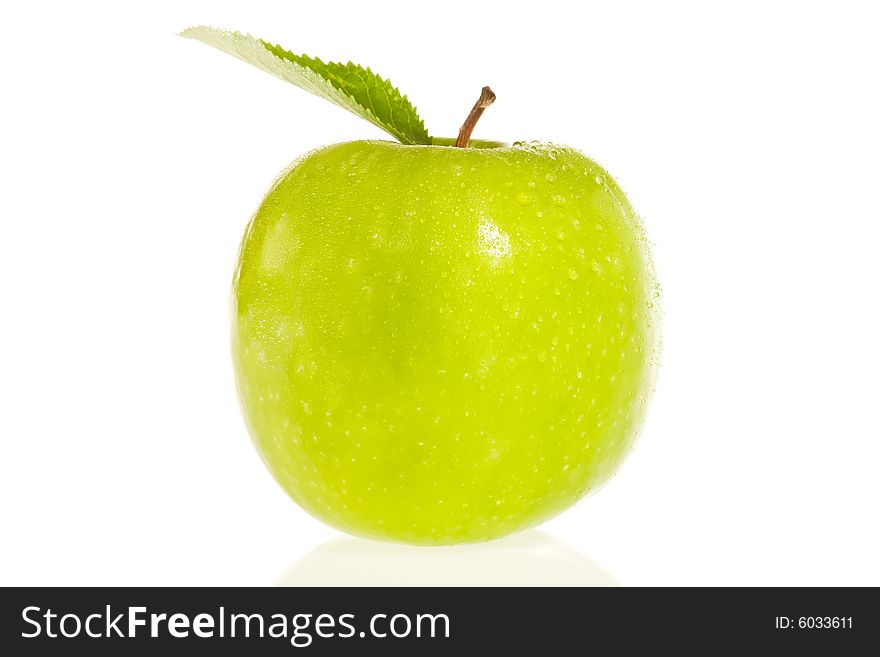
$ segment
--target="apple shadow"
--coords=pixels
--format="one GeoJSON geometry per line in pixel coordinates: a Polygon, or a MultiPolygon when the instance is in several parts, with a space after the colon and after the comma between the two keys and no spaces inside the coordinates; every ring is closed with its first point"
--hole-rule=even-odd
{"type": "Polygon", "coordinates": [[[351,537],[336,538],[319,545],[294,563],[279,579],[276,585],[296,587],[325,586],[619,586],[618,582],[600,566],[574,549],[543,531],[531,530],[488,543],[441,547],[418,547],[373,541],[351,537]]]}

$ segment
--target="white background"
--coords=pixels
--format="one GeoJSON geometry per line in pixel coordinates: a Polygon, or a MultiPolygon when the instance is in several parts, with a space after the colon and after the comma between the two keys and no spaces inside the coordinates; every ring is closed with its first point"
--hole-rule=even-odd
{"type": "Polygon", "coordinates": [[[255,584],[327,582],[618,582],[622,584],[880,585],[878,378],[880,171],[877,11],[869,2],[602,3],[458,3],[325,2],[7,3],[2,4],[0,135],[0,533],[0,584],[255,584]],[[613,172],[646,222],[664,292],[664,355],[656,395],[641,441],[619,474],[602,490],[533,533],[478,547],[423,550],[342,538],[293,505],[268,475],[246,435],[235,395],[228,347],[228,303],[234,259],[246,222],[277,173],[300,153],[325,143],[384,136],[376,128],[256,69],[174,33],[199,23],[242,30],[325,59],[353,59],[389,77],[415,102],[432,133],[452,137],[483,84],[491,84],[499,98],[477,127],[477,138],[553,140],[580,148],[613,172]]]}

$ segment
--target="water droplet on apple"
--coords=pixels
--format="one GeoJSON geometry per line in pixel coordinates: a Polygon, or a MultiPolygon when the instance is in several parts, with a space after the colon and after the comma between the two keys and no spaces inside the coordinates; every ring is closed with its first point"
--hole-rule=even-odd
{"type": "Polygon", "coordinates": [[[578,279],[579,275],[579,273],[574,269],[570,269],[568,275],[569,279],[573,281],[578,279]]]}
{"type": "Polygon", "coordinates": [[[603,176],[601,175],[596,175],[595,178],[595,182],[598,184],[603,185],[605,184],[605,180],[603,176]]]}
{"type": "Polygon", "coordinates": [[[517,201],[522,205],[527,205],[531,203],[531,197],[527,194],[523,192],[517,193],[517,201]]]}
{"type": "Polygon", "coordinates": [[[552,197],[552,202],[556,205],[563,205],[566,203],[566,199],[564,196],[560,195],[557,194],[552,197]]]}
{"type": "Polygon", "coordinates": [[[557,180],[555,175],[551,173],[547,173],[544,177],[547,182],[549,183],[553,183],[557,180]]]}

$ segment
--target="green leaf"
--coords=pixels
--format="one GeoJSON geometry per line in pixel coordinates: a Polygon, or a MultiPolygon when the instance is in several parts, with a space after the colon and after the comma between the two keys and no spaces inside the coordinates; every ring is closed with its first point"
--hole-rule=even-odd
{"type": "Polygon", "coordinates": [[[319,59],[293,53],[245,34],[230,32],[199,25],[183,31],[181,36],[198,40],[223,51],[352,112],[384,130],[404,144],[431,145],[431,140],[414,106],[387,80],[366,69],[354,64],[326,63],[319,59]]]}

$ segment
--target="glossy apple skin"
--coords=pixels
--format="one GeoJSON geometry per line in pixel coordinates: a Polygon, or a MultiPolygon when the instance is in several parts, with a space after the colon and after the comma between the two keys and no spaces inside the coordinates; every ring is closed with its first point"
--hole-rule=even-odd
{"type": "Polygon", "coordinates": [[[308,512],[337,528],[357,535],[417,544],[446,544],[486,540],[541,523],[602,484],[615,470],[635,440],[653,384],[657,348],[657,289],[643,227],[622,192],[604,170],[577,151],[547,144],[464,149],[441,146],[405,146],[380,140],[337,144],[305,155],[279,178],[252,219],[242,245],[233,289],[233,354],[239,393],[249,430],[263,460],[286,492],[308,512]]]}

